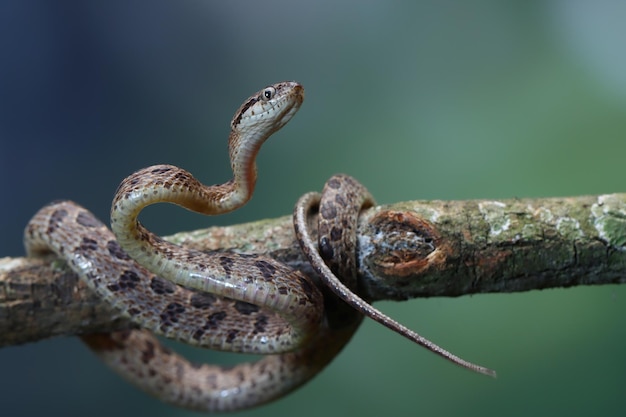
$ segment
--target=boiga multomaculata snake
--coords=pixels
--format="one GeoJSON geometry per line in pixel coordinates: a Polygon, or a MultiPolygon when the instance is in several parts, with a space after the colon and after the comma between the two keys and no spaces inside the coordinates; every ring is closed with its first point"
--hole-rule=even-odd
{"type": "Polygon", "coordinates": [[[303,87],[296,82],[281,82],[265,88],[247,99],[232,119],[228,147],[234,178],[220,185],[205,186],[183,169],[170,165],[157,165],[139,170],[122,181],[114,198],[111,211],[112,232],[87,210],[70,201],[55,202],[41,209],[28,224],[25,231],[25,246],[30,256],[43,256],[51,252],[66,260],[71,268],[105,301],[120,310],[141,329],[85,335],[81,338],[110,367],[143,390],[168,403],[196,410],[215,411],[237,410],[262,404],[282,396],[308,381],[329,363],[350,339],[365,314],[434,352],[466,368],[491,375],[493,371],[464,361],[390,319],[356,295],[356,223],[361,209],[373,205],[373,200],[365,188],[349,176],[339,175],[329,179],[322,195],[308,193],[297,204],[294,216],[297,240],[324,284],[319,284],[302,273],[266,256],[226,252],[200,252],[172,244],[151,233],[137,219],[144,206],[168,201],[199,213],[214,215],[230,212],[244,205],[251,197],[256,181],[256,156],[265,140],[289,121],[301,106],[304,96],[303,87]],[[217,350],[267,355],[260,360],[227,368],[205,364],[193,364],[160,344],[155,334],[198,346],[217,350]],[[307,221],[308,213],[319,206],[317,245],[313,242],[307,221]]]}

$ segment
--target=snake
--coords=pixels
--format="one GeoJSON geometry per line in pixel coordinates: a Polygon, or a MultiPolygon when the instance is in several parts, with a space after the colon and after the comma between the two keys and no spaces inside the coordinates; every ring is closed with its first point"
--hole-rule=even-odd
{"type": "Polygon", "coordinates": [[[231,122],[229,150],[234,177],[220,186],[205,187],[186,171],[170,165],[158,165],[143,169],[125,179],[118,188],[111,210],[112,232],[88,210],[71,201],[54,202],[40,209],[26,226],[24,240],[28,256],[41,257],[53,253],[62,258],[97,295],[127,316],[138,327],[122,331],[82,335],[82,340],[112,369],[139,388],[167,403],[198,411],[233,411],[260,405],[283,396],[311,379],[335,357],[356,330],[358,315],[340,322],[324,312],[329,299],[310,277],[269,257],[224,251],[202,252],[184,249],[166,242],[143,228],[136,218],[144,205],[168,200],[193,210],[214,214],[235,210],[250,198],[256,181],[256,156],[262,143],[291,119],[303,102],[304,88],[296,82],[281,82],[265,88],[248,98],[237,111],[231,122]],[[161,344],[156,335],[211,349],[247,353],[270,354],[257,361],[230,367],[192,363],[161,344]],[[140,265],[147,252],[159,258],[150,265],[140,265]]]}
{"type": "MultiPolygon", "coordinates": [[[[264,88],[245,100],[232,119],[228,146],[233,178],[223,184],[206,186],[187,171],[171,165],[156,165],[139,170],[123,180],[116,192],[111,209],[111,231],[88,210],[71,201],[54,202],[40,209],[26,226],[24,240],[28,256],[41,257],[53,253],[62,258],[101,299],[118,309],[135,324],[135,328],[116,332],[81,335],[81,339],[113,370],[146,392],[170,404],[200,411],[234,411],[260,405],[285,395],[313,378],[340,352],[359,326],[364,310],[344,301],[356,295],[356,220],[361,209],[370,204],[370,199],[344,193],[344,198],[358,203],[341,205],[341,194],[329,191],[298,203],[295,212],[300,224],[297,235],[303,248],[314,248],[304,214],[316,203],[321,211],[337,213],[333,216],[319,216],[318,246],[336,257],[314,258],[314,269],[329,278],[327,282],[338,280],[332,271],[346,281],[345,294],[336,295],[338,287],[320,285],[305,274],[267,256],[226,251],[204,252],[180,247],[153,234],[138,221],[139,213],[148,205],[166,201],[206,215],[223,214],[239,208],[251,198],[257,178],[256,157],[262,144],[294,116],[304,100],[304,88],[296,82],[281,82],[264,88]],[[245,362],[229,368],[206,364],[194,364],[161,344],[156,335],[211,349],[267,355],[255,362],[245,362]],[[331,231],[343,230],[339,237],[331,231]]],[[[356,182],[338,176],[335,180],[351,190],[356,182]]]]}

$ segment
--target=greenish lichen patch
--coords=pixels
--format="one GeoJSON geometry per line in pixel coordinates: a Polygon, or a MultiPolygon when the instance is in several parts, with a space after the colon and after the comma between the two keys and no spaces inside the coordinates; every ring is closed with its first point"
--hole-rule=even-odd
{"type": "Polygon", "coordinates": [[[418,210],[414,210],[417,215],[427,220],[432,223],[437,223],[441,215],[440,211],[434,208],[430,207],[423,207],[418,210]]]}
{"type": "Polygon", "coordinates": [[[530,241],[534,240],[538,237],[541,236],[541,230],[536,224],[531,223],[527,224],[526,224],[522,227],[521,238],[526,241],[530,241]]]}
{"type": "Polygon", "coordinates": [[[575,240],[584,237],[584,234],[580,226],[580,223],[576,219],[569,217],[565,216],[563,217],[559,217],[556,222],[556,228],[559,233],[566,238],[571,240],[575,240]]]}
{"type": "Polygon", "coordinates": [[[598,232],[600,238],[613,248],[626,252],[626,202],[617,195],[606,195],[598,196],[597,201],[591,208],[591,216],[594,226],[598,232]]]}
{"type": "Polygon", "coordinates": [[[511,218],[506,212],[506,204],[498,201],[483,201],[478,204],[479,211],[489,226],[489,234],[492,236],[497,236],[508,230],[511,225],[511,218]]]}
{"type": "MultiPolygon", "coordinates": [[[[549,208],[541,207],[535,211],[535,214],[539,219],[542,223],[552,223],[554,220],[554,215],[549,208]]],[[[530,213],[534,211],[529,205],[530,211],[530,213]]]]}

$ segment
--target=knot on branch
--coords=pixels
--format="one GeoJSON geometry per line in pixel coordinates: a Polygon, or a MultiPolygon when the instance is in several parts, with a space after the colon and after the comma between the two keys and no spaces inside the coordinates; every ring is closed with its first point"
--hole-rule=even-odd
{"type": "Polygon", "coordinates": [[[444,265],[449,251],[435,225],[410,211],[383,210],[375,214],[369,221],[367,227],[371,230],[366,234],[372,238],[368,243],[368,250],[361,253],[361,263],[382,281],[386,281],[386,285],[396,289],[410,285],[414,287],[421,274],[427,271],[444,265]]]}

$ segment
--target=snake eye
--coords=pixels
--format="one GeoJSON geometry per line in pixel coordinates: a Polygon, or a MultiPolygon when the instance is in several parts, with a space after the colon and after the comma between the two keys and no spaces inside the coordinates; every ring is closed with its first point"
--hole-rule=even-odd
{"type": "Polygon", "coordinates": [[[276,89],[273,87],[268,87],[263,91],[262,95],[262,99],[265,101],[271,100],[274,96],[276,92],[276,89]]]}

